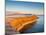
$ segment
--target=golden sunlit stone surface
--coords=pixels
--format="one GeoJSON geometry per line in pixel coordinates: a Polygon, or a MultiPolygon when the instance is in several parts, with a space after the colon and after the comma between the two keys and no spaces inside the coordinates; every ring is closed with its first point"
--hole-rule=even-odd
{"type": "Polygon", "coordinates": [[[10,23],[8,24],[15,30],[21,32],[28,29],[29,28],[34,24],[36,23],[34,22],[36,22],[38,17],[34,15],[32,16],[28,16],[22,17],[18,17],[14,18],[16,17],[12,18],[13,17],[9,18],[11,17],[7,18],[6,19],[6,23],[10,23]]]}

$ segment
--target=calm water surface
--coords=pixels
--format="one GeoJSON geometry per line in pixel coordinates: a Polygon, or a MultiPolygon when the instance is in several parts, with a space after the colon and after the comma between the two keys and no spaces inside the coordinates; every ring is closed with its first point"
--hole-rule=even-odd
{"type": "Polygon", "coordinates": [[[36,32],[44,32],[44,16],[38,16],[39,18],[37,22],[32,28],[33,29],[29,29],[23,32],[27,33],[36,32]]]}
{"type": "MultiPolygon", "coordinates": [[[[44,16],[38,16],[40,18],[37,20],[37,23],[31,28],[23,32],[23,33],[32,33],[32,32],[44,32],[44,16]]],[[[11,33],[17,33],[13,31],[9,31],[9,27],[6,26],[6,29],[7,31],[6,32],[11,32],[7,34],[11,34],[11,33]],[[8,29],[8,30],[7,29],[8,29]]],[[[12,30],[11,28],[10,30],[12,30]]]]}

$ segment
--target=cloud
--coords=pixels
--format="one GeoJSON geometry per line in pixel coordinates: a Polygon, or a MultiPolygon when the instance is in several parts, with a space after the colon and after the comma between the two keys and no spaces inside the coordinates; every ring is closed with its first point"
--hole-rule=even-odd
{"type": "Polygon", "coordinates": [[[11,15],[22,14],[27,14],[38,15],[43,15],[43,11],[42,13],[38,12],[31,12],[19,11],[8,11],[7,10],[6,15],[11,15]]]}

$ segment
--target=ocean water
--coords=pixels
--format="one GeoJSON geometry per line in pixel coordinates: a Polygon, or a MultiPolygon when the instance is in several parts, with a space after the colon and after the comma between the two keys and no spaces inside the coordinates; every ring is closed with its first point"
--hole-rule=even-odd
{"type": "MultiPolygon", "coordinates": [[[[23,32],[21,33],[35,33],[39,32],[37,33],[44,32],[44,16],[37,16],[40,18],[36,21],[38,22],[31,28],[27,30],[26,30],[23,32]]],[[[14,34],[19,33],[21,32],[16,32],[12,30],[9,26],[10,25],[6,25],[6,34],[14,34]],[[10,29],[9,30],[9,28],[10,28],[10,29]]]]}
{"type": "Polygon", "coordinates": [[[40,32],[44,32],[44,16],[38,16],[39,18],[37,21],[37,22],[32,28],[25,31],[23,32],[26,33],[33,33],[40,32]]]}

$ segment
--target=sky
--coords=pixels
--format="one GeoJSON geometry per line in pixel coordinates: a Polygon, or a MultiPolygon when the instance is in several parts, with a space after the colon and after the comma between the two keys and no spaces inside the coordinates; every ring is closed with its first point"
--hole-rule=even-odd
{"type": "Polygon", "coordinates": [[[9,12],[7,11],[19,12],[20,14],[20,12],[24,13],[28,13],[37,14],[43,15],[44,7],[44,3],[36,2],[28,2],[18,1],[6,0],[6,11],[9,12]]]}

